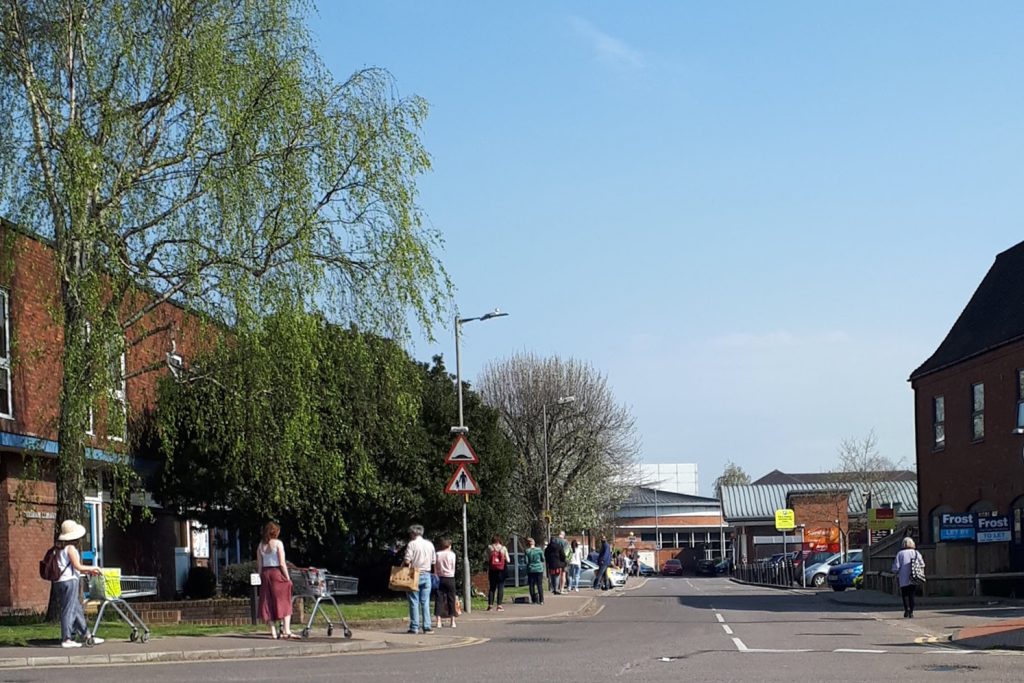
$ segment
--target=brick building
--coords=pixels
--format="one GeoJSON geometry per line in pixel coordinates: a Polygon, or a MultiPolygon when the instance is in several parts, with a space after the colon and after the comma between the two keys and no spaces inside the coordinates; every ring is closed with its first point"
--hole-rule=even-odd
{"type": "MultiPolygon", "coordinates": [[[[53,318],[59,307],[58,275],[52,245],[0,219],[0,364],[0,609],[33,609],[45,606],[50,586],[38,578],[38,561],[52,542],[56,512],[52,461],[58,450],[56,437],[61,379],[62,330],[53,318]],[[27,453],[42,456],[26,460],[27,453]]],[[[149,499],[136,501],[156,511],[153,522],[136,521],[124,530],[108,520],[109,494],[101,471],[104,459],[125,448],[124,435],[104,434],[101,420],[96,420],[89,436],[91,447],[87,453],[92,483],[86,492],[89,519],[81,520],[89,532],[81,545],[86,563],[121,567],[124,572],[159,576],[162,594],[172,595],[180,586],[182,574],[194,560],[203,561],[208,542],[207,532],[164,514],[149,499]]],[[[121,357],[122,383],[111,398],[125,408],[129,420],[153,406],[159,371],[135,373],[160,364],[175,345],[177,352],[188,357],[203,336],[201,320],[175,304],[162,303],[125,332],[127,350],[121,357]]],[[[133,454],[143,467],[152,454],[133,454]]]]}
{"type": "Polygon", "coordinates": [[[916,452],[920,502],[920,527],[924,542],[939,545],[939,556],[949,557],[949,572],[958,573],[965,567],[976,571],[1024,570],[1024,405],[1024,241],[998,255],[994,263],[936,351],[908,378],[914,391],[916,452]],[[943,514],[1009,516],[1011,541],[987,544],[981,553],[972,541],[942,542],[939,534],[943,514]],[[959,548],[962,561],[956,561],[949,551],[959,548]]]}
{"type": "Polygon", "coordinates": [[[727,553],[731,543],[732,530],[723,522],[720,503],[717,499],[685,494],[638,486],[616,514],[613,545],[617,549],[638,550],[642,561],[658,569],[666,559],[679,559],[685,568],[693,570],[698,559],[721,557],[723,544],[727,553]]]}

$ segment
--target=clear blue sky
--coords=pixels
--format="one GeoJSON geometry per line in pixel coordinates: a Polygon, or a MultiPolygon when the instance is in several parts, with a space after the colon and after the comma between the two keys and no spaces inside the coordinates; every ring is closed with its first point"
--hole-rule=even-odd
{"type": "MultiPolygon", "coordinates": [[[[906,378],[937,346],[999,252],[1024,239],[1022,216],[1024,145],[1024,4],[1017,2],[704,3],[680,2],[321,2],[319,15],[309,18],[325,60],[338,79],[363,66],[387,67],[402,94],[419,94],[432,104],[423,137],[435,167],[420,183],[421,204],[447,241],[441,256],[457,287],[457,304],[466,316],[501,306],[511,317],[465,327],[463,375],[472,382],[485,363],[522,350],[573,357],[592,362],[636,416],[646,462],[697,462],[703,495],[729,459],[756,477],[770,470],[819,471],[835,468],[839,440],[875,429],[883,454],[914,463],[912,394],[906,378]]],[[[451,326],[411,349],[421,360],[441,352],[455,368],[451,326]]]]}

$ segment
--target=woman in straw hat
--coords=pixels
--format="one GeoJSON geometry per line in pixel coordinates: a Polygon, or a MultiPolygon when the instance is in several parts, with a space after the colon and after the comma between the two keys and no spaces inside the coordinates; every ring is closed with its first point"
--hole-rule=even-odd
{"type": "MultiPolygon", "coordinates": [[[[80,597],[79,578],[82,574],[101,575],[101,569],[83,565],[77,546],[78,541],[86,535],[86,529],[74,520],[65,520],[61,525],[57,545],[60,549],[57,558],[59,577],[53,584],[60,610],[61,647],[66,648],[82,647],[82,643],[75,639],[76,636],[85,637],[89,631],[80,597]]],[[[94,645],[104,642],[102,638],[94,637],[94,645]]]]}

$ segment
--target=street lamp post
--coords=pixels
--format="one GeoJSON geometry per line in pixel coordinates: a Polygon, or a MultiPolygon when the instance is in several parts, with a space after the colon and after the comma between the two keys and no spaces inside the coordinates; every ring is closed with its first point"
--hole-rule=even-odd
{"type": "MultiPolygon", "coordinates": [[[[468,433],[468,427],[465,426],[463,404],[463,391],[461,376],[460,338],[462,324],[477,320],[484,321],[494,318],[507,316],[508,313],[501,312],[497,309],[478,317],[460,318],[456,313],[455,322],[455,340],[456,372],[459,425],[451,429],[452,433],[463,434],[468,433]]],[[[471,573],[469,559],[468,517],[467,513],[468,495],[464,493],[462,511],[464,582],[464,610],[468,613],[472,611],[471,600],[471,573]]]]}
{"type": "MultiPolygon", "coordinates": [[[[548,442],[547,435],[547,402],[542,405],[542,430],[544,462],[545,490],[545,511],[547,515],[546,534],[545,543],[551,538],[550,492],[548,442]]],[[[557,399],[557,404],[562,405],[574,402],[577,398],[574,396],[565,396],[557,399]]]]}

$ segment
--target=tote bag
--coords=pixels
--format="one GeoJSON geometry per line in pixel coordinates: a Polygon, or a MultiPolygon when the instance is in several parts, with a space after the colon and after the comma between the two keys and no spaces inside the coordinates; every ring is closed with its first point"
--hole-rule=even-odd
{"type": "Polygon", "coordinates": [[[419,576],[419,570],[411,567],[400,566],[398,567],[392,567],[390,571],[389,588],[390,590],[402,592],[410,592],[418,590],[419,576]]]}
{"type": "Polygon", "coordinates": [[[924,584],[926,581],[924,561],[919,552],[916,552],[914,557],[911,561],[911,580],[916,584],[924,584]]]}

